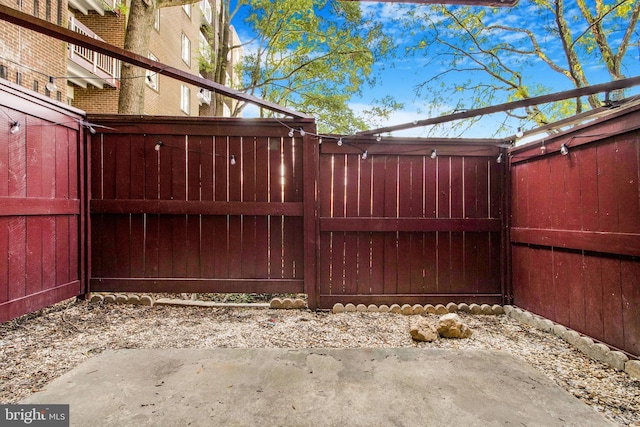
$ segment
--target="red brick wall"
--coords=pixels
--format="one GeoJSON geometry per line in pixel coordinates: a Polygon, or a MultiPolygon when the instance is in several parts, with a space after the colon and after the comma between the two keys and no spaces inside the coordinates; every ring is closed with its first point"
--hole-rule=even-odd
{"type": "MultiPolygon", "coordinates": [[[[66,43],[57,40],[3,21],[0,26],[0,65],[7,67],[7,81],[19,84],[27,89],[34,90],[34,82],[37,82],[37,93],[46,94],[55,100],[67,103],[66,78],[66,43]],[[57,77],[56,81],[57,91],[49,94],[45,93],[45,86],[50,76],[57,77]]],[[[45,19],[46,0],[38,0],[39,6],[39,13],[34,13],[34,0],[22,0],[22,7],[18,8],[16,0],[0,0],[0,4],[10,7],[40,18],[45,19]]],[[[58,0],[51,0],[51,13],[50,22],[58,24],[58,0]]],[[[60,0],[61,13],[59,19],[65,26],[68,18],[67,0],[60,0]]]]}

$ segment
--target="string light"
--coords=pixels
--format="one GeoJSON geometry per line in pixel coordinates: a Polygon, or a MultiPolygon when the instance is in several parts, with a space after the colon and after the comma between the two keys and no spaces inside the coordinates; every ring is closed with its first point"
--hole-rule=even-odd
{"type": "Polygon", "coordinates": [[[544,145],[544,141],[540,148],[541,154],[545,154],[546,152],[546,146],[544,145]]]}
{"type": "Polygon", "coordinates": [[[503,153],[499,153],[498,157],[497,157],[496,161],[498,164],[502,163],[503,157],[503,153]]]}
{"type": "Polygon", "coordinates": [[[97,133],[96,132],[96,131],[94,127],[90,125],[87,125],[87,127],[89,131],[92,135],[97,133]]]}
{"type": "Polygon", "coordinates": [[[53,76],[49,76],[49,80],[46,84],[45,87],[49,92],[53,92],[57,91],[57,87],[55,83],[55,79],[53,76]]]}
{"type": "Polygon", "coordinates": [[[288,133],[289,138],[290,137],[293,137],[294,135],[294,130],[295,129],[291,128],[288,133]]]}
{"type": "Polygon", "coordinates": [[[518,138],[522,138],[524,134],[521,127],[518,127],[517,130],[516,137],[518,138]]]}
{"type": "Polygon", "coordinates": [[[340,137],[337,143],[337,146],[340,147],[343,145],[342,137],[341,139],[340,137]]]}
{"type": "Polygon", "coordinates": [[[431,160],[432,159],[435,159],[437,157],[437,153],[436,149],[433,149],[430,155],[431,160]]]}
{"type": "Polygon", "coordinates": [[[19,132],[20,130],[20,124],[18,121],[14,121],[11,126],[10,132],[11,134],[15,134],[19,132]]]}
{"type": "Polygon", "coordinates": [[[381,141],[381,136],[379,133],[376,137],[376,141],[379,142],[381,141]]]}
{"type": "Polygon", "coordinates": [[[230,157],[230,164],[232,165],[236,165],[236,156],[233,154],[231,154],[230,157]]]}
{"type": "Polygon", "coordinates": [[[366,149],[362,154],[361,158],[363,159],[361,160],[366,160],[368,156],[368,152],[366,149]]]}
{"type": "Polygon", "coordinates": [[[155,145],[154,147],[155,151],[157,151],[159,152],[164,144],[162,141],[158,141],[155,145]]]}
{"type": "Polygon", "coordinates": [[[299,130],[300,135],[304,137],[306,133],[301,127],[299,130]]]}
{"type": "Polygon", "coordinates": [[[568,148],[564,142],[560,147],[560,151],[561,155],[565,156],[568,155],[569,151],[568,148]]]}

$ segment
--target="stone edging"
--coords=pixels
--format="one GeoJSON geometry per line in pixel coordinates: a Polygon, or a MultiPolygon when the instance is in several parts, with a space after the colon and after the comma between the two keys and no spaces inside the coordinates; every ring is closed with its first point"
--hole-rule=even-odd
{"type": "Polygon", "coordinates": [[[402,305],[394,304],[390,306],[384,305],[377,306],[373,304],[367,306],[363,304],[355,305],[351,303],[344,305],[338,302],[333,306],[332,313],[359,312],[389,312],[407,315],[432,314],[441,314],[463,312],[474,314],[493,315],[505,314],[521,323],[526,324],[542,331],[552,333],[573,346],[589,357],[604,363],[619,371],[624,371],[632,377],[640,379],[640,360],[629,360],[628,356],[622,352],[610,349],[606,344],[594,342],[591,338],[581,335],[577,332],[555,323],[550,320],[513,306],[509,305],[502,306],[498,305],[489,306],[488,304],[456,304],[452,302],[446,305],[438,304],[434,306],[430,304],[424,305],[402,305]]]}
{"type": "Polygon", "coordinates": [[[573,346],[592,359],[600,361],[619,371],[624,371],[631,376],[640,379],[640,360],[630,360],[626,354],[616,350],[611,350],[606,344],[594,342],[591,338],[581,335],[577,332],[555,323],[550,320],[513,306],[505,305],[504,310],[508,316],[520,322],[531,326],[542,331],[548,332],[557,336],[573,346]]]}
{"type": "Polygon", "coordinates": [[[443,314],[461,312],[465,312],[473,314],[495,315],[504,314],[504,310],[502,306],[496,304],[491,306],[487,304],[480,305],[473,303],[468,305],[467,303],[456,304],[452,302],[446,305],[438,304],[434,306],[430,304],[424,305],[417,304],[413,305],[405,304],[401,306],[398,304],[392,304],[391,306],[383,305],[378,306],[373,304],[367,306],[363,304],[354,305],[350,303],[345,305],[338,303],[334,305],[332,311],[333,313],[352,312],[388,312],[408,315],[423,314],[443,314]]]}

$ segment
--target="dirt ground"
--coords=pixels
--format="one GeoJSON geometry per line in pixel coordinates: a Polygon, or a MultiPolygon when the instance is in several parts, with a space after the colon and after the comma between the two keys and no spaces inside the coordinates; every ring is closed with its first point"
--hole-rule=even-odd
{"type": "MultiPolygon", "coordinates": [[[[412,340],[409,333],[412,316],[388,313],[345,313],[335,314],[305,310],[283,310],[236,308],[213,308],[121,305],[87,302],[73,299],[0,325],[0,403],[14,403],[43,388],[51,381],[89,358],[109,349],[158,348],[386,348],[410,347],[502,350],[515,355],[543,373],[564,389],[620,425],[627,426],[640,426],[640,381],[589,358],[556,336],[531,328],[503,315],[495,316],[460,314],[463,321],[475,331],[469,339],[441,339],[431,343],[418,343],[412,340]]],[[[254,302],[262,298],[254,297],[249,301],[227,298],[228,302],[254,302]]],[[[435,325],[438,315],[425,315],[435,325]]]]}

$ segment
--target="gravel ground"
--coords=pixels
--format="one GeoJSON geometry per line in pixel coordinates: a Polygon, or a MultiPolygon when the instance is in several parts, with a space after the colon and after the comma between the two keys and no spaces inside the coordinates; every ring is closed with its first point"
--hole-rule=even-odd
{"type": "MultiPolygon", "coordinates": [[[[211,308],[117,305],[70,300],[0,325],[0,403],[15,403],[32,393],[44,388],[47,383],[91,357],[111,349],[150,348],[204,348],[237,347],[322,348],[401,347],[480,349],[496,349],[514,354],[545,374],[557,384],[613,421],[624,426],[640,426],[640,382],[599,362],[590,359],[556,336],[526,326],[506,316],[488,316],[459,313],[460,317],[475,331],[470,339],[441,339],[433,343],[415,343],[409,335],[411,316],[387,313],[348,313],[334,314],[301,310],[281,310],[234,308],[211,308]]],[[[426,315],[435,324],[438,316],[426,315]]]]}

